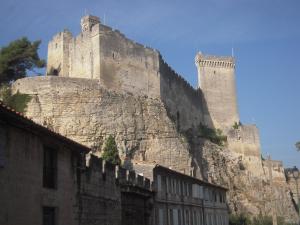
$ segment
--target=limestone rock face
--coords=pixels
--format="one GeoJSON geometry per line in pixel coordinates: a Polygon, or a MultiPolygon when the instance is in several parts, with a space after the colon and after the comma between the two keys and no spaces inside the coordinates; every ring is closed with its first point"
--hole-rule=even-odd
{"type": "Polygon", "coordinates": [[[273,184],[271,189],[269,177],[269,172],[266,166],[263,167],[262,175],[257,176],[257,170],[254,173],[245,166],[245,161],[243,161],[239,154],[235,153],[228,149],[219,147],[208,142],[203,146],[203,158],[206,159],[207,164],[208,176],[209,181],[225,186],[229,189],[227,197],[229,200],[229,206],[232,212],[243,212],[250,215],[257,215],[261,213],[264,215],[271,215],[272,207],[275,207],[276,215],[285,219],[290,222],[297,222],[298,217],[292,202],[289,188],[285,180],[284,173],[276,170],[272,169],[273,179],[273,184]]]}
{"type": "Polygon", "coordinates": [[[279,173],[275,175],[278,182],[274,182],[275,188],[271,191],[266,171],[262,170],[259,176],[243,165],[244,161],[238,154],[225,147],[218,146],[200,137],[195,128],[181,130],[170,116],[163,102],[157,98],[149,98],[145,96],[134,96],[129,93],[120,93],[109,91],[101,86],[97,80],[47,76],[43,77],[22,78],[14,83],[13,89],[31,95],[32,99],[28,106],[26,115],[35,121],[53,130],[93,149],[94,154],[101,155],[100,151],[105,140],[109,135],[115,135],[121,159],[126,155],[135,160],[161,164],[181,172],[228,187],[228,198],[230,209],[234,212],[246,212],[253,216],[261,213],[270,215],[271,209],[270,193],[275,193],[277,215],[285,218],[290,221],[296,221],[297,217],[286,183],[279,173]]]}
{"type": "Polygon", "coordinates": [[[97,80],[70,78],[52,77],[48,76],[44,77],[26,78],[16,81],[13,87],[21,92],[32,95],[32,99],[28,106],[26,115],[36,121],[65,136],[92,148],[97,155],[105,140],[110,134],[115,136],[120,152],[120,157],[125,156],[126,152],[134,159],[159,163],[163,165],[168,165],[180,171],[184,171],[188,172],[190,168],[191,156],[188,145],[183,136],[177,133],[176,127],[168,116],[163,104],[159,99],[153,99],[146,97],[135,97],[131,94],[121,94],[114,92],[110,92],[99,86],[97,80]]]}

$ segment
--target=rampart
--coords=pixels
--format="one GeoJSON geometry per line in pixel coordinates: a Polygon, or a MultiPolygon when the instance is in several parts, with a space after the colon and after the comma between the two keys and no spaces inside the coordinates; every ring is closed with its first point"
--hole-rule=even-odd
{"type": "MultiPolygon", "coordinates": [[[[122,205],[127,205],[121,197],[128,194],[128,191],[124,192],[122,186],[138,187],[141,190],[151,192],[151,183],[149,179],[142,176],[138,175],[133,171],[129,171],[116,165],[112,164],[93,155],[88,155],[86,161],[86,165],[82,165],[79,170],[80,176],[78,176],[78,216],[79,224],[91,224],[91,221],[96,221],[103,224],[121,224],[122,211],[127,210],[122,208],[122,205]]],[[[129,194],[139,194],[141,193],[129,192],[129,194]]]]}
{"type": "Polygon", "coordinates": [[[239,125],[238,127],[232,128],[228,131],[227,135],[228,141],[228,146],[230,150],[236,153],[241,156],[248,169],[254,173],[252,174],[261,175],[263,172],[261,157],[261,148],[260,143],[259,132],[258,128],[254,125],[239,125]]]}
{"type": "Polygon", "coordinates": [[[165,62],[161,56],[159,60],[160,75],[160,96],[162,100],[167,108],[170,115],[176,123],[178,130],[186,130],[192,127],[197,127],[200,123],[204,123],[208,125],[211,125],[210,117],[206,109],[206,105],[201,91],[202,90],[193,88],[183,77],[178,74],[165,62]]]}

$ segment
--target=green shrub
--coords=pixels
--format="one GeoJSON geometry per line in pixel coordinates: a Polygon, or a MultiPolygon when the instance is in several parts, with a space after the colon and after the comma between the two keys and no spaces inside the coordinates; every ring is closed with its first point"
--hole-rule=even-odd
{"type": "Polygon", "coordinates": [[[227,136],[223,135],[221,130],[219,129],[213,129],[206,126],[202,124],[199,125],[199,130],[200,136],[207,139],[216,144],[220,146],[224,146],[224,145],[227,141],[227,136]]]}
{"type": "Polygon", "coordinates": [[[120,165],[121,163],[121,161],[118,152],[117,146],[114,137],[110,135],[107,140],[106,139],[104,150],[103,148],[102,158],[105,160],[114,164],[120,165]]]}
{"type": "Polygon", "coordinates": [[[235,122],[233,126],[233,129],[238,129],[240,125],[239,123],[235,122]]]}
{"type": "Polygon", "coordinates": [[[255,217],[253,217],[252,222],[253,225],[271,225],[273,224],[272,219],[272,217],[268,216],[264,216],[260,214],[261,215],[259,215],[255,217]]]}
{"type": "MultiPolygon", "coordinates": [[[[261,214],[260,214],[257,216],[251,218],[242,213],[243,214],[237,214],[233,215],[233,214],[229,216],[229,225],[271,225],[273,224],[272,217],[268,216],[264,216],[261,214]]],[[[287,223],[283,220],[285,219],[281,217],[277,217],[277,224],[280,225],[292,225],[294,224],[287,223]]]]}
{"type": "Polygon", "coordinates": [[[242,214],[234,215],[233,214],[229,216],[229,225],[251,225],[251,219],[247,216],[244,214],[242,214]]]}
{"type": "Polygon", "coordinates": [[[15,111],[23,113],[26,111],[27,105],[30,100],[31,100],[31,96],[27,94],[23,94],[18,91],[17,93],[13,94],[12,93],[10,85],[4,84],[0,86],[0,96],[1,102],[2,100],[4,104],[14,109],[15,111]]]}

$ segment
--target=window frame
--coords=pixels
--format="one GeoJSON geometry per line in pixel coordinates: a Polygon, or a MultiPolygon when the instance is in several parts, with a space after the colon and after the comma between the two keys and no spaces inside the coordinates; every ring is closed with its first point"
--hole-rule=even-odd
{"type": "Polygon", "coordinates": [[[44,145],[43,148],[43,188],[52,189],[57,189],[58,183],[58,152],[55,148],[44,145]],[[51,165],[45,165],[49,163],[49,160],[51,165]],[[49,155],[47,154],[50,153],[49,155]],[[51,158],[46,158],[49,157],[51,158]]]}

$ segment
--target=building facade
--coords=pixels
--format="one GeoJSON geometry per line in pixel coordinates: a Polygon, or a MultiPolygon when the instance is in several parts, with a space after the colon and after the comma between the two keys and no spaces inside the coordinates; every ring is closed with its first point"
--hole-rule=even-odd
{"type": "Polygon", "coordinates": [[[226,203],[226,189],[222,187],[204,182],[187,175],[182,174],[162,166],[157,166],[153,169],[154,189],[156,193],[155,198],[155,224],[160,225],[228,225],[229,218],[228,213],[228,207],[226,203]]]}
{"type": "Polygon", "coordinates": [[[0,211],[0,225],[14,225],[18,224],[29,225],[59,225],[63,224],[76,225],[124,225],[133,224],[148,225],[152,223],[151,218],[153,196],[152,194],[150,180],[118,166],[114,165],[88,153],[90,149],[35,123],[31,120],[5,106],[0,101],[0,200],[1,204],[0,211]]]}
{"type": "Polygon", "coordinates": [[[226,199],[226,195],[227,189],[223,187],[202,181],[193,177],[156,164],[140,162],[134,162],[133,164],[135,171],[153,180],[154,202],[154,208],[153,215],[154,221],[153,225],[228,225],[229,221],[229,210],[226,199]]]}

